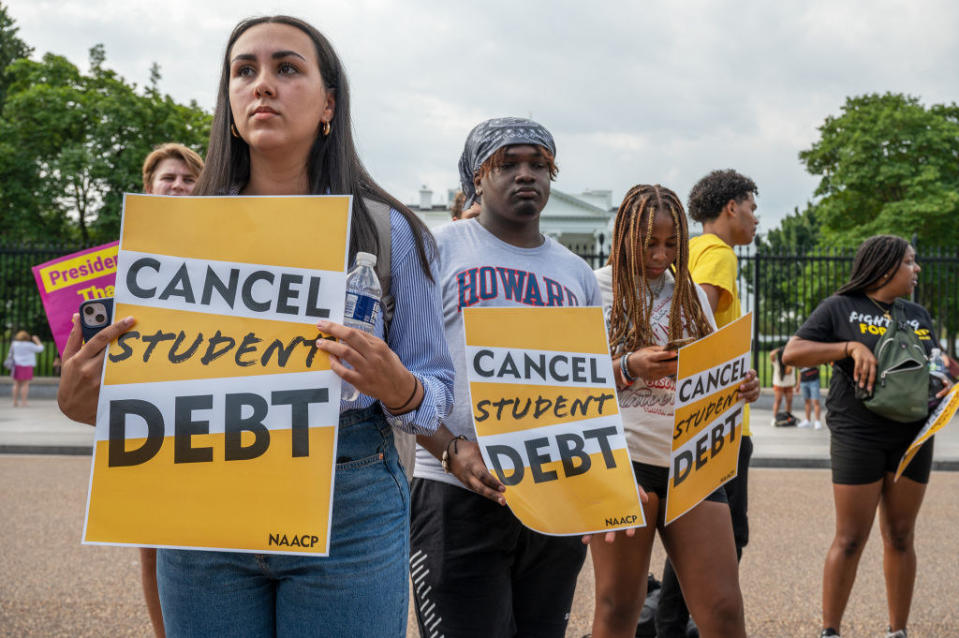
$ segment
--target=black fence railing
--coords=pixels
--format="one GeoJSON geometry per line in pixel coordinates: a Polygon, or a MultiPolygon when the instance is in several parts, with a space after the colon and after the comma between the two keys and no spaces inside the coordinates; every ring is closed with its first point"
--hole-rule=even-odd
{"type": "MultiPolygon", "coordinates": [[[[758,252],[751,246],[737,249],[740,264],[739,289],[744,312],[754,312],[754,336],[753,363],[764,385],[769,385],[772,377],[768,355],[771,350],[784,344],[821,300],[829,295],[848,279],[853,257],[852,251],[814,251],[791,253],[758,252]]],[[[53,363],[57,354],[30,267],[84,248],[77,245],[7,245],[0,243],[0,351],[5,356],[13,335],[22,329],[39,336],[47,348],[39,357],[36,375],[45,376],[53,374],[53,363]]],[[[959,332],[959,253],[956,248],[920,248],[918,257],[921,271],[914,299],[928,310],[936,322],[936,332],[943,349],[952,356],[956,355],[959,332]]],[[[608,255],[592,245],[572,247],[593,269],[605,265],[608,255]]],[[[823,368],[826,380],[831,371],[823,368]]]]}
{"type": "Polygon", "coordinates": [[[85,246],[68,244],[0,244],[0,351],[5,356],[17,331],[24,330],[41,338],[45,348],[38,356],[38,364],[34,373],[38,376],[50,376],[54,374],[54,363],[58,355],[31,268],[60,256],[82,250],[85,246]]]}

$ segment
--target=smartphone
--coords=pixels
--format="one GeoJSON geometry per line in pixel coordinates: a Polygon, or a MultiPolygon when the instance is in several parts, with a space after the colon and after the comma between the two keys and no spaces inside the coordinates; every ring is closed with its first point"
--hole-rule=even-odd
{"type": "Polygon", "coordinates": [[[88,341],[101,330],[111,324],[114,306],[114,299],[109,297],[81,302],[79,310],[82,334],[84,341],[88,341]]]}
{"type": "MultiPolygon", "coordinates": [[[[676,350],[697,340],[693,337],[689,337],[687,338],[682,338],[673,340],[668,342],[664,347],[665,350],[676,350]]],[[[677,356],[664,360],[667,361],[672,361],[678,359],[678,354],[677,356]]]]}
{"type": "Polygon", "coordinates": [[[697,340],[693,337],[688,337],[684,338],[677,339],[670,341],[664,346],[666,350],[676,350],[687,345],[697,340]]]}

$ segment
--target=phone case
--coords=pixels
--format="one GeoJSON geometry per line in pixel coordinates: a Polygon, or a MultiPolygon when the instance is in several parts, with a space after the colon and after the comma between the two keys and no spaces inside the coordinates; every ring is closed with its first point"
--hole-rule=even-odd
{"type": "Polygon", "coordinates": [[[112,323],[114,303],[113,298],[108,297],[81,302],[79,309],[82,335],[84,341],[88,341],[100,331],[112,323]]]}

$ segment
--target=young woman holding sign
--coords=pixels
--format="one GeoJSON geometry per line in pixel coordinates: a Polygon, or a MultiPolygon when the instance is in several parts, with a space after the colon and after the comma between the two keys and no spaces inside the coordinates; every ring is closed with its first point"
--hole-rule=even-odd
{"type": "MultiPolygon", "coordinates": [[[[677,340],[702,338],[716,329],[706,294],[692,280],[688,271],[688,234],[684,209],[675,192],[660,186],[638,185],[629,191],[617,213],[609,265],[596,271],[608,324],[622,417],[637,480],[649,497],[644,506],[647,527],[637,529],[634,536],[619,534],[610,543],[597,536],[590,543],[595,573],[596,591],[593,638],[633,637],[646,594],[647,576],[653,539],[657,529],[678,574],[692,614],[704,638],[745,637],[744,618],[730,515],[724,491],[720,488],[668,527],[664,522],[673,426],[677,340]]],[[[751,369],[738,391],[748,402],[758,399],[759,383],[751,369]]]]}
{"type": "MultiPolygon", "coordinates": [[[[198,195],[269,195],[346,194],[354,196],[350,257],[359,251],[378,253],[379,237],[364,198],[387,204],[391,210],[391,289],[396,303],[387,343],[381,323],[375,336],[323,321],[318,327],[338,341],[319,340],[318,347],[331,355],[332,368],[362,393],[355,402],[341,404],[330,553],[329,558],[160,549],[157,569],[164,620],[169,636],[350,635],[405,636],[408,609],[409,491],[393,442],[392,428],[429,434],[448,413],[452,400],[452,364],[443,333],[439,301],[431,266],[435,248],[424,224],[374,182],[359,161],[352,139],[348,84],[339,59],[324,36],[302,20],[279,16],[242,21],[233,31],[226,47],[206,166],[193,192],[198,195]]],[[[76,325],[65,351],[59,404],[69,417],[94,423],[103,347],[134,323],[129,317],[102,332],[81,348],[76,325]]],[[[322,218],[311,228],[290,228],[290,233],[322,232],[322,218]]]]}
{"type": "MultiPolygon", "coordinates": [[[[916,572],[915,524],[932,468],[933,440],[929,439],[916,454],[897,482],[894,478],[900,459],[925,423],[925,418],[903,424],[870,411],[859,397],[856,386],[871,393],[876,379],[877,360],[872,351],[896,313],[901,313],[928,354],[937,346],[933,321],[923,306],[900,299],[913,293],[920,270],[913,247],[905,240],[889,234],[868,238],[856,252],[849,281],[817,307],[791,339],[782,354],[782,362],[799,367],[833,363],[834,368],[827,403],[834,503],[836,515],[835,535],[826,557],[823,578],[823,636],[838,636],[842,617],[854,582],[860,556],[870,534],[878,509],[883,548],[883,566],[887,595],[889,638],[905,638],[916,572]]],[[[940,398],[948,392],[948,386],[937,393],[940,398]]],[[[929,396],[919,397],[925,403],[929,396]]]]}

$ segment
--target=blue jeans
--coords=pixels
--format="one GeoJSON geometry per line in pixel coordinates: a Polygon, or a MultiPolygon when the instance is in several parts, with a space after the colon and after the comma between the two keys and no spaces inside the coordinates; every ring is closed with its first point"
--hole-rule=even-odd
{"type": "Polygon", "coordinates": [[[330,555],[326,557],[160,549],[157,558],[157,575],[166,633],[170,638],[202,636],[261,637],[323,636],[327,637],[368,636],[386,637],[405,636],[408,612],[409,488],[397,458],[391,431],[377,404],[367,409],[347,411],[340,416],[333,509],[330,555]]]}

